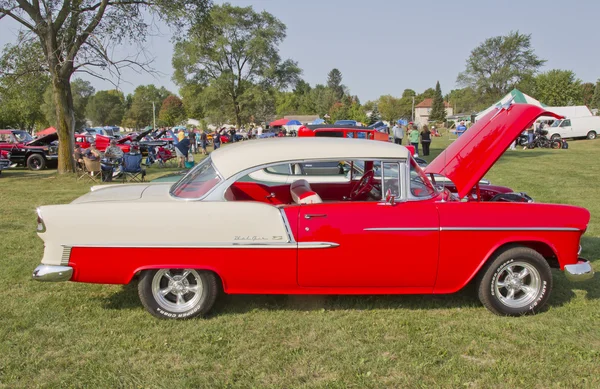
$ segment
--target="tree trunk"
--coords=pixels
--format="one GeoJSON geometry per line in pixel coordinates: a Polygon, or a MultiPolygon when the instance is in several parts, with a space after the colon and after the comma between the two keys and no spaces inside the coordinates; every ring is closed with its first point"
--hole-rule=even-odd
{"type": "Polygon", "coordinates": [[[61,174],[74,172],[73,154],[74,146],[74,131],[75,123],[73,101],[71,92],[70,77],[62,77],[57,74],[52,74],[52,78],[53,94],[56,111],[57,129],[59,143],[58,152],[58,173],[61,174]]]}

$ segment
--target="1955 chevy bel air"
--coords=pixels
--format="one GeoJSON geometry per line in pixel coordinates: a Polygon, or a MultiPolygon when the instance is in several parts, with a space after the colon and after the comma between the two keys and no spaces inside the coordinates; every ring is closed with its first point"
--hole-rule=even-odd
{"type": "Polygon", "coordinates": [[[481,179],[519,133],[541,115],[556,116],[535,106],[517,104],[504,106],[486,116],[455,141],[423,171],[403,146],[366,140],[325,138],[286,138],[245,142],[217,150],[175,184],[112,185],[98,188],[66,205],[43,206],[38,209],[38,233],[46,246],[41,265],[36,268],[32,278],[42,281],[67,281],[126,285],[136,279],[142,304],[151,314],[163,318],[190,318],[208,313],[221,289],[229,294],[452,294],[474,280],[481,302],[495,314],[516,316],[540,311],[549,299],[552,288],[551,268],[562,269],[573,282],[593,277],[591,263],[579,257],[580,239],[587,227],[591,214],[585,209],[573,206],[520,202],[493,201],[485,196],[471,196],[481,179]],[[305,163],[311,161],[360,161],[363,173],[361,179],[311,184],[304,180],[268,186],[245,179],[254,171],[286,163],[305,163]],[[429,180],[426,174],[447,176],[455,185],[453,193],[429,180]],[[156,226],[156,212],[175,221],[170,228],[156,226]],[[116,223],[108,215],[136,215],[116,223]]]}

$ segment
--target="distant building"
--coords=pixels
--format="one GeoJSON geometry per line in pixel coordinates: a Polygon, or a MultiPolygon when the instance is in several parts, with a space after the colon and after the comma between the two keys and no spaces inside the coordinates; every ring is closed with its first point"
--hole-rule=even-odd
{"type": "MultiPolygon", "coordinates": [[[[419,127],[425,124],[429,124],[429,118],[431,110],[433,103],[433,98],[427,98],[420,103],[415,106],[415,119],[414,121],[419,127]]],[[[445,109],[447,117],[453,115],[453,109],[449,103],[444,102],[445,109]]]]}

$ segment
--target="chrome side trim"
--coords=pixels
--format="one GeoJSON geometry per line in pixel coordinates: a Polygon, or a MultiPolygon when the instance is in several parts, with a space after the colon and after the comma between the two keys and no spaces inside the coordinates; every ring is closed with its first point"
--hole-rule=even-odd
{"type": "Polygon", "coordinates": [[[298,245],[298,249],[312,249],[329,248],[333,248],[341,246],[337,243],[331,242],[299,242],[298,245]]]}
{"type": "Polygon", "coordinates": [[[440,231],[569,231],[571,232],[580,231],[579,229],[571,227],[440,227],[440,231]]]}
{"type": "Polygon", "coordinates": [[[392,227],[388,228],[364,228],[364,231],[439,231],[439,228],[435,227],[392,227]]]}
{"type": "Polygon", "coordinates": [[[295,239],[293,235],[292,230],[287,217],[283,208],[280,208],[279,210],[284,223],[284,225],[288,238],[288,242],[291,243],[295,243],[295,239]]]}
{"type": "Polygon", "coordinates": [[[66,266],[58,266],[44,265],[42,264],[37,266],[33,272],[32,277],[35,280],[45,282],[58,282],[67,281],[71,279],[73,272],[73,268],[66,266]]]}
{"type": "Polygon", "coordinates": [[[72,247],[70,246],[61,246],[63,247],[63,251],[61,259],[61,265],[63,266],[67,266],[69,263],[71,252],[72,247]]]}
{"type": "Polygon", "coordinates": [[[565,265],[564,268],[565,275],[568,280],[572,282],[579,282],[588,280],[593,278],[594,274],[594,271],[589,262],[583,258],[579,258],[578,263],[570,265],[565,265]]]}
{"type": "Polygon", "coordinates": [[[148,244],[146,243],[137,245],[135,244],[109,244],[105,245],[97,244],[85,244],[77,245],[77,247],[96,248],[203,248],[212,249],[216,248],[223,249],[288,249],[327,248],[338,247],[339,243],[327,242],[299,242],[277,243],[268,243],[251,242],[247,243],[197,243],[163,244],[159,243],[155,244],[148,244]]]}

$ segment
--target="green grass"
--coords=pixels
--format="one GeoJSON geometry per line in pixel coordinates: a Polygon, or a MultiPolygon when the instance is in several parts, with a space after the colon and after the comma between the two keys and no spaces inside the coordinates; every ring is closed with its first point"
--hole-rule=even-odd
{"type": "MultiPolygon", "coordinates": [[[[440,387],[499,388],[596,388],[600,386],[600,287],[597,279],[583,284],[570,284],[560,272],[554,272],[555,287],[547,311],[532,317],[512,318],[494,316],[481,306],[470,290],[447,296],[223,296],[209,318],[186,321],[160,321],[148,314],[139,303],[135,285],[113,286],[68,283],[44,284],[31,281],[31,273],[42,257],[43,245],[35,233],[35,206],[68,202],[89,190],[90,184],[76,182],[73,177],[58,177],[54,171],[32,172],[15,169],[3,172],[0,179],[0,280],[3,298],[0,315],[0,388],[65,387],[100,388],[132,387],[141,388],[197,387],[208,388],[347,388],[435,388],[440,387]]],[[[569,150],[510,150],[486,176],[494,183],[527,192],[538,201],[574,204],[589,208],[593,218],[583,241],[583,256],[596,260],[600,255],[600,141],[572,141],[569,150]]],[[[156,225],[176,227],[176,221],[158,212],[156,225]]],[[[434,138],[432,152],[437,154],[448,141],[434,138]]],[[[151,168],[150,179],[170,171],[151,168]]],[[[595,262],[595,270],[600,271],[600,261],[595,262]]]]}

